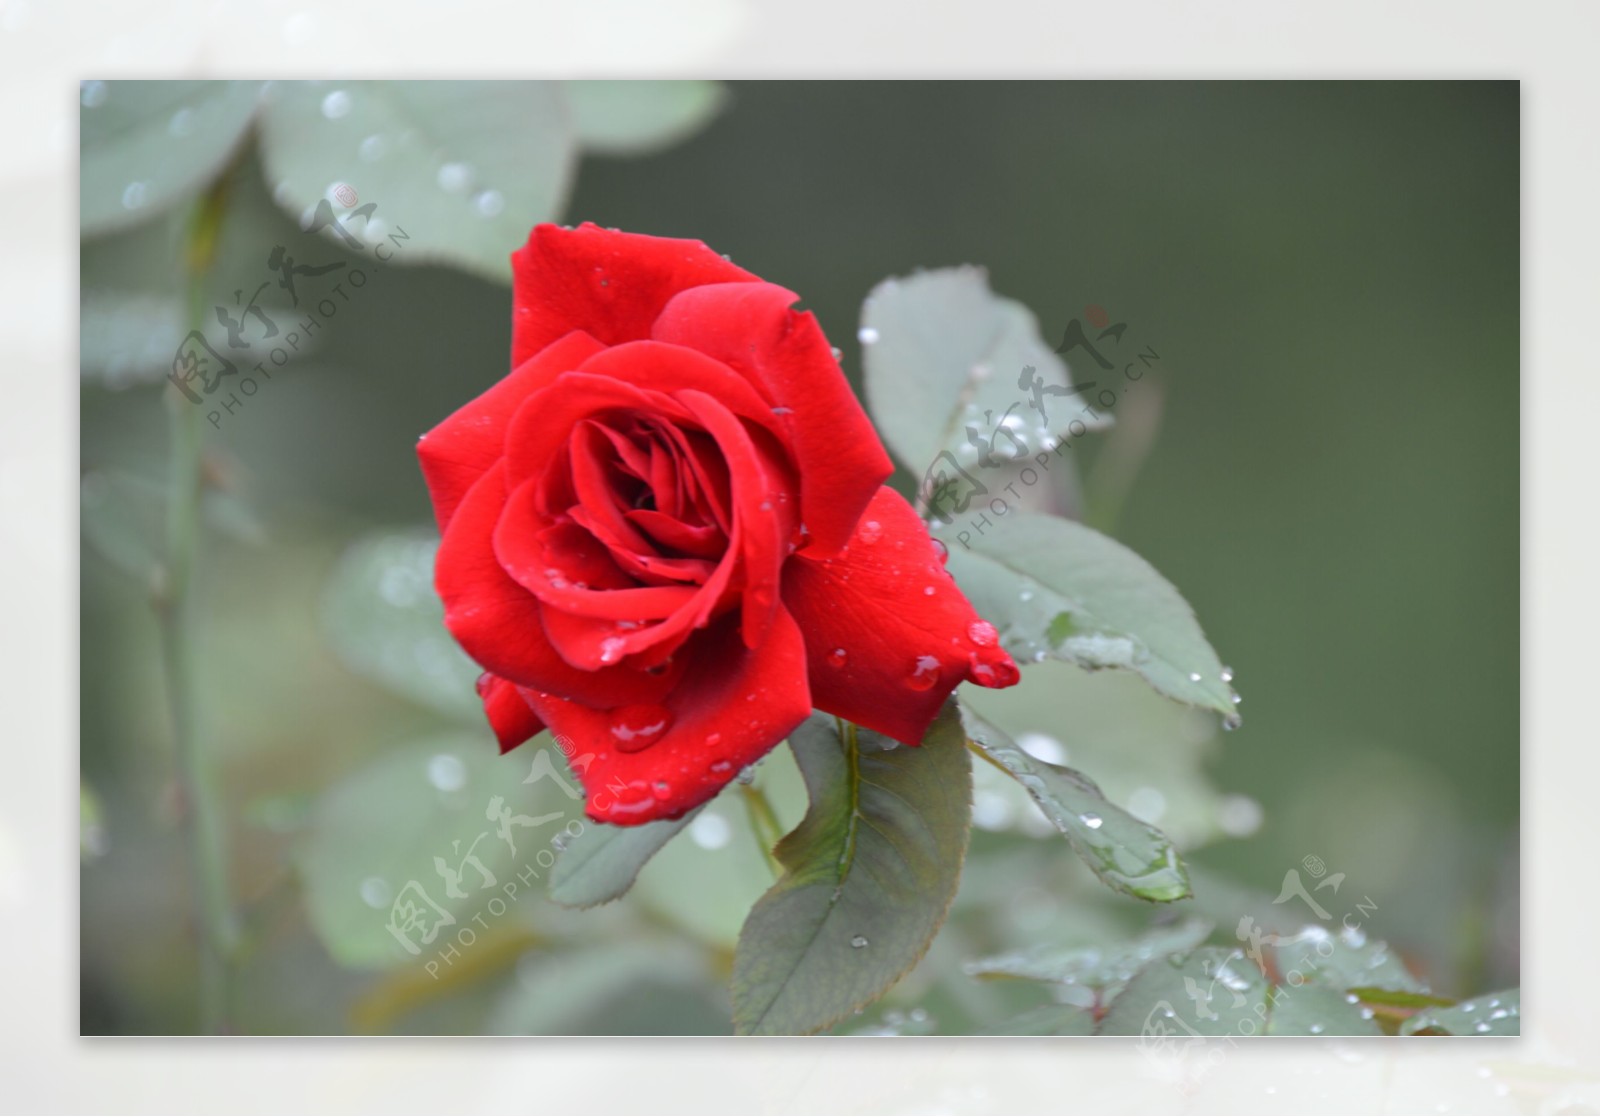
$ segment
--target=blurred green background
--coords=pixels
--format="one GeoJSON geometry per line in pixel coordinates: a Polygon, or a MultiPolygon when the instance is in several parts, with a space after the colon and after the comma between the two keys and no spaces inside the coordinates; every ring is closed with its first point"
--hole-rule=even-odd
{"type": "MultiPolygon", "coordinates": [[[[1455,995],[1518,982],[1519,658],[1519,87],[1514,83],[734,83],[702,131],[661,151],[583,158],[561,220],[697,239],[803,296],[859,381],[858,307],[876,281],[920,267],[984,263],[996,291],[1031,306],[1050,339],[1095,303],[1162,357],[1137,410],[1080,457],[1091,520],[1146,557],[1184,592],[1243,695],[1244,728],[1229,735],[1119,676],[1031,666],[1033,716],[1110,794],[1172,831],[1196,867],[1196,908],[1230,941],[1238,912],[1272,901],[1286,872],[1314,855],[1377,907],[1370,926],[1439,990],[1455,995]],[[1137,435],[1160,425],[1146,456],[1137,435]]],[[[481,825],[481,790],[530,800],[560,791],[521,783],[532,754],[498,761],[456,663],[383,609],[425,610],[429,507],[412,452],[417,436],[507,370],[510,288],[448,267],[389,267],[320,331],[319,342],[211,431],[208,474],[216,485],[200,575],[203,735],[219,766],[230,825],[234,890],[251,926],[235,1027],[250,1032],[436,1031],[726,1031],[726,952],[763,873],[730,809],[725,827],[673,845],[622,905],[572,913],[538,902],[516,909],[439,982],[387,947],[387,895],[481,825]]],[[[139,580],[86,546],[82,566],[82,1031],[185,1032],[196,1028],[193,936],[154,623],[139,580]]],[[[163,315],[179,291],[176,216],[152,219],[84,241],[83,518],[135,567],[166,459],[167,416],[138,353],[170,354],[182,330],[163,315]]],[[[855,1027],[976,1032],[1030,995],[961,972],[972,955],[1035,941],[1105,942],[1150,922],[1152,910],[1114,900],[980,777],[980,823],[954,918],[924,965],[855,1027]]],[[[250,154],[231,202],[209,301],[255,289],[268,247],[302,237],[250,154]]],[[[781,757],[763,769],[791,822],[800,804],[781,757]]],[[[323,243],[306,262],[342,257],[323,243]]],[[[352,155],[349,183],[371,172],[352,155]]]]}

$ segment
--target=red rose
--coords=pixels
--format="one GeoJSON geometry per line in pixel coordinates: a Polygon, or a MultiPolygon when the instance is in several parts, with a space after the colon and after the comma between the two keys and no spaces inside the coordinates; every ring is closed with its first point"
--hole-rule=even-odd
{"type": "Polygon", "coordinates": [[[798,297],[737,267],[698,242],[542,224],[515,257],[512,373],[425,435],[417,449],[442,534],[435,576],[450,632],[486,671],[479,688],[504,751],[547,727],[570,742],[591,818],[622,825],[678,816],[705,801],[779,742],[816,707],[914,746],[960,681],[1003,687],[1018,681],[1017,667],[942,567],[942,552],[908,502],[882,485],[893,467],[812,314],[791,310],[798,297]]]}

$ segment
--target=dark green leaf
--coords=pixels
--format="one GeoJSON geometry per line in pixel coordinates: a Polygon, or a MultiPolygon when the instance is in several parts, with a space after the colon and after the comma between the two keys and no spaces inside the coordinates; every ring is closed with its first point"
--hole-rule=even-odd
{"type": "Polygon", "coordinates": [[[750,911],[736,951],[732,984],[735,1029],[743,1034],[811,1034],[843,1018],[890,988],[924,954],[944,919],[956,889],[970,824],[971,771],[962,728],[953,703],[947,705],[918,748],[897,747],[875,734],[836,721],[816,714],[791,735],[790,742],[810,793],[811,806],[802,823],[779,844],[776,852],[787,873],[750,911]]]}
{"type": "Polygon", "coordinates": [[[1167,697],[1237,719],[1233,694],[1217,656],[1205,638],[1191,609],[1175,588],[1137,554],[1092,529],[1058,517],[1017,513],[998,520],[982,533],[958,528],[940,533],[949,548],[948,568],[979,613],[999,628],[1006,648],[1023,662],[1051,655],[1087,669],[1120,668],[1135,671],[1167,697]]]}
{"type": "Polygon", "coordinates": [[[182,81],[92,81],[82,85],[80,123],[80,227],[84,236],[105,233],[143,221],[200,189],[222,170],[245,134],[258,106],[261,85],[257,82],[182,81]]]}
{"type": "Polygon", "coordinates": [[[1019,747],[1009,737],[963,707],[962,715],[968,733],[979,752],[1019,781],[1049,819],[1102,881],[1117,890],[1141,899],[1164,902],[1182,899],[1191,893],[1185,868],[1167,836],[1107,801],[1095,783],[1076,771],[1037,760],[1019,747]]]}
{"type": "Polygon", "coordinates": [[[669,841],[693,821],[699,811],[695,810],[678,819],[653,822],[641,826],[619,827],[586,820],[582,824],[583,830],[566,843],[550,873],[549,894],[555,902],[574,907],[588,907],[618,899],[631,888],[640,870],[669,841]]]}

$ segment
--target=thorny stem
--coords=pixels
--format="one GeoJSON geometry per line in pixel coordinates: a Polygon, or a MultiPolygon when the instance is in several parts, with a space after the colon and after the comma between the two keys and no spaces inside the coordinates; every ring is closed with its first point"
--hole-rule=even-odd
{"type": "MultiPolygon", "coordinates": [[[[201,409],[169,385],[167,397],[171,436],[168,480],[165,561],[156,583],[155,597],[180,793],[180,818],[189,861],[200,940],[201,1027],[208,1035],[227,1031],[230,1012],[230,973],[238,932],[229,894],[226,839],[209,760],[199,741],[196,708],[193,573],[197,548],[202,482],[203,431],[201,409]]],[[[229,181],[226,175],[199,201],[188,231],[185,254],[191,329],[203,328],[204,282],[213,262],[229,181]]]]}

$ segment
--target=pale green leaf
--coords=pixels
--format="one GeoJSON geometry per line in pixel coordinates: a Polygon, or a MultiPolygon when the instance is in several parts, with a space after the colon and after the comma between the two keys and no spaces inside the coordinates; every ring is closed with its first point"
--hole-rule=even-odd
{"type": "Polygon", "coordinates": [[[345,229],[376,252],[384,244],[385,263],[449,263],[494,280],[510,280],[509,255],[524,244],[533,225],[559,216],[573,177],[577,149],[558,82],[360,82],[279,82],[272,87],[262,117],[262,156],[275,199],[307,228],[319,202],[327,201],[333,217],[345,219],[345,229]],[[354,207],[340,202],[340,185],[355,191],[354,207]],[[365,218],[354,214],[369,202],[377,207],[365,218]]]}
{"type": "Polygon", "coordinates": [[[718,82],[687,80],[667,81],[645,80],[581,80],[562,83],[576,136],[585,150],[607,155],[644,154],[663,149],[697,132],[722,108],[726,91],[718,82]]]}
{"type": "Polygon", "coordinates": [[[1402,1034],[1413,1035],[1422,1032],[1440,1032],[1457,1036],[1520,1036],[1520,990],[1512,989],[1473,997],[1451,1007],[1438,1007],[1426,1009],[1410,1017],[1401,1027],[1402,1034]]]}
{"type": "Polygon", "coordinates": [[[1236,704],[1223,667],[1202,632],[1191,608],[1175,588],[1141,557],[1110,538],[1080,524],[1052,516],[1017,514],[1000,519],[981,532],[958,526],[940,533],[949,549],[948,568],[979,613],[1000,629],[1003,644],[1021,661],[1053,656],[1087,669],[1118,668],[1136,672],[1164,696],[1237,720],[1236,704]]]}
{"type": "Polygon", "coordinates": [[[1084,394],[1044,395],[1044,415],[1032,407],[1032,389],[1024,387],[1024,368],[1053,391],[1070,392],[1075,388],[1066,364],[1040,336],[1037,318],[1023,304],[993,294],[984,269],[963,265],[886,280],[875,287],[862,305],[861,320],[866,397],[881,435],[901,460],[921,478],[946,451],[962,470],[981,472],[1049,450],[1078,421],[1088,429],[1106,426],[1110,419],[1085,412],[1084,394]]]}
{"type": "Polygon", "coordinates": [[[84,82],[80,96],[80,229],[85,236],[109,232],[146,220],[201,189],[224,168],[247,131],[259,104],[261,83],[243,81],[136,81],[84,82]]]}

